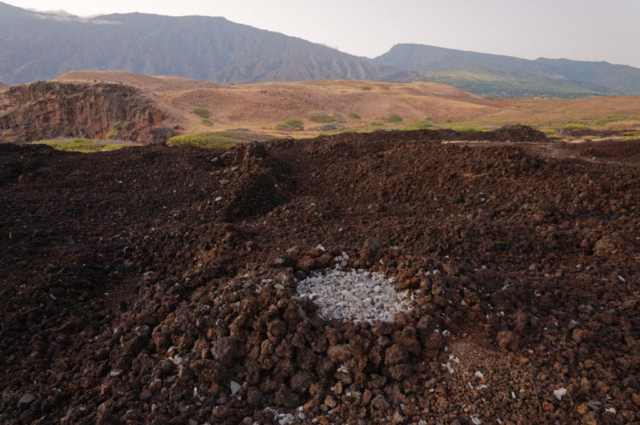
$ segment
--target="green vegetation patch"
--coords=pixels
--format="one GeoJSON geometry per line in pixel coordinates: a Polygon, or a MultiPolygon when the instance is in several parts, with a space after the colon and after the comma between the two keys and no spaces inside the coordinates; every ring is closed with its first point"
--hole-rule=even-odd
{"type": "Polygon", "coordinates": [[[192,112],[195,114],[204,119],[206,119],[210,117],[210,113],[209,110],[206,109],[201,107],[197,107],[192,110],[192,112]]]}
{"type": "Polygon", "coordinates": [[[616,115],[611,115],[604,118],[595,121],[594,124],[599,126],[608,124],[609,123],[617,121],[621,121],[625,119],[624,118],[616,115]]]}
{"type": "Polygon", "coordinates": [[[562,129],[573,130],[587,130],[591,129],[589,127],[584,125],[576,124],[571,123],[562,127],[562,129]]]}
{"type": "Polygon", "coordinates": [[[356,113],[352,112],[347,115],[348,118],[356,120],[361,120],[361,117],[356,113]]]}
{"type": "Polygon", "coordinates": [[[53,140],[48,140],[36,142],[32,144],[47,145],[57,150],[71,152],[79,152],[86,153],[97,152],[105,150],[115,150],[133,146],[130,144],[111,144],[107,142],[82,139],[64,140],[55,139],[53,140]]]}
{"type": "Polygon", "coordinates": [[[219,133],[203,133],[197,134],[174,136],[167,141],[167,146],[188,146],[204,148],[229,148],[234,146],[239,143],[239,140],[231,138],[219,133]]]}
{"type": "Polygon", "coordinates": [[[408,122],[403,129],[404,130],[418,130],[434,128],[436,126],[433,124],[428,122],[422,121],[415,121],[411,122],[408,122]]]}
{"type": "Polygon", "coordinates": [[[288,119],[283,123],[285,124],[280,124],[276,125],[275,129],[278,130],[288,131],[295,130],[304,130],[304,122],[298,119],[288,119]]]}
{"type": "Polygon", "coordinates": [[[374,121],[370,123],[371,126],[375,126],[379,127],[380,126],[384,126],[384,124],[380,122],[374,121]]]}
{"type": "Polygon", "coordinates": [[[173,137],[167,141],[167,145],[172,146],[189,146],[205,148],[229,148],[243,142],[256,141],[264,141],[272,139],[274,137],[263,134],[252,132],[245,129],[237,129],[233,130],[182,135],[173,137]]]}
{"type": "Polygon", "coordinates": [[[403,118],[397,114],[393,113],[390,113],[388,117],[388,121],[391,123],[398,123],[403,122],[403,118]]]}
{"type": "Polygon", "coordinates": [[[373,88],[369,86],[365,86],[360,89],[364,91],[369,91],[373,90],[373,88]]]}
{"type": "Polygon", "coordinates": [[[115,129],[106,133],[106,138],[111,140],[115,139],[119,136],[120,132],[119,130],[115,129]]]}
{"type": "Polygon", "coordinates": [[[325,113],[312,113],[310,117],[310,120],[317,123],[331,123],[336,121],[336,118],[325,113]]]}
{"type": "Polygon", "coordinates": [[[206,125],[204,126],[212,127],[214,126],[213,122],[207,119],[203,119],[201,122],[201,124],[206,125]]]}

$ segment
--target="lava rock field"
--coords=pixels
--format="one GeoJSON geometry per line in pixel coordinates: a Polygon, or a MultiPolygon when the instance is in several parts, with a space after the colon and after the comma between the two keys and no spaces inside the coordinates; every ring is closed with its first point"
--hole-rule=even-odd
{"type": "Polygon", "coordinates": [[[515,144],[507,129],[486,143],[447,143],[448,137],[424,131],[342,135],[302,141],[282,140],[221,150],[148,146],[94,154],[61,153],[46,147],[0,144],[0,417],[2,424],[399,424],[619,424],[640,422],[640,141],[627,141],[622,154],[605,142],[577,148],[531,136],[515,144]],[[337,263],[344,270],[359,269],[392,277],[397,291],[409,291],[414,308],[394,316],[394,322],[355,323],[322,319],[312,300],[299,297],[295,286],[312,273],[335,268],[337,263]],[[554,155],[559,149],[576,158],[554,155]]]}

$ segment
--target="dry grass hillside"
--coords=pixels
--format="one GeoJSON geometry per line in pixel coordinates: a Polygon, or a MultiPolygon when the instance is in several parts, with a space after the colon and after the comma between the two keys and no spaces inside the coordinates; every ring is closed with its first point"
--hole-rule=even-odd
{"type": "Polygon", "coordinates": [[[202,117],[192,112],[196,107],[208,110],[208,120],[212,122],[216,130],[240,127],[270,131],[279,123],[292,118],[304,121],[306,127],[321,125],[311,121],[310,116],[315,113],[339,114],[350,122],[344,124],[350,127],[376,122],[386,123],[390,114],[397,114],[406,121],[418,121],[430,116],[433,120],[450,119],[463,119],[497,112],[496,106],[482,104],[482,98],[445,85],[424,82],[408,83],[389,83],[333,80],[295,83],[262,83],[243,85],[221,85],[167,76],[150,77],[120,72],[71,72],[56,78],[62,82],[114,82],[133,86],[157,96],[159,102],[171,110],[171,115],[177,117],[187,132],[205,131],[212,128],[202,124],[202,117]],[[361,120],[346,119],[352,112],[360,116],[361,120]]]}
{"type": "Polygon", "coordinates": [[[632,127],[640,125],[640,96],[608,96],[583,99],[511,99],[505,100],[505,107],[489,114],[474,117],[467,120],[470,125],[485,126],[499,126],[514,123],[521,123],[539,127],[547,127],[554,128],[569,125],[576,121],[581,122],[575,125],[592,125],[598,122],[603,123],[594,127],[632,127]],[[620,118],[612,121],[606,118],[614,116],[620,118]]]}
{"type": "Polygon", "coordinates": [[[168,76],[149,77],[130,73],[77,71],[62,75],[56,80],[64,82],[101,83],[120,83],[138,88],[156,100],[180,125],[186,133],[193,133],[241,128],[248,128],[261,133],[283,135],[273,128],[288,119],[301,119],[307,130],[294,132],[297,137],[318,134],[323,124],[311,121],[311,114],[321,113],[328,115],[339,114],[337,130],[354,129],[365,131],[379,128],[394,129],[411,127],[412,122],[461,129],[493,129],[510,124],[520,123],[544,129],[583,126],[598,129],[640,129],[640,96],[610,96],[585,99],[494,99],[477,96],[447,85],[426,82],[400,83],[334,80],[286,83],[275,82],[240,85],[223,85],[168,76]],[[207,109],[207,119],[213,126],[203,124],[203,118],[193,111],[197,108],[207,109]],[[403,123],[389,123],[388,116],[393,113],[403,117],[403,123]],[[353,113],[357,114],[361,119],[348,118],[353,113]]]}

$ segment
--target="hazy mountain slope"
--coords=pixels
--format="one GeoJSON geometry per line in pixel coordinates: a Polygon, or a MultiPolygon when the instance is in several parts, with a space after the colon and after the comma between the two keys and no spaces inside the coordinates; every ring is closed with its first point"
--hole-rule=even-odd
{"type": "Polygon", "coordinates": [[[640,94],[640,69],[625,65],[616,65],[605,62],[591,62],[575,61],[564,59],[551,59],[541,58],[534,61],[549,70],[570,79],[574,80],[608,87],[627,95],[640,94]]]}
{"type": "Polygon", "coordinates": [[[535,61],[505,56],[463,51],[416,44],[401,44],[395,46],[387,53],[371,61],[377,65],[398,67],[420,72],[420,79],[448,84],[478,94],[496,96],[540,96],[579,97],[608,94],[622,94],[617,88],[569,78],[535,61]]]}
{"type": "Polygon", "coordinates": [[[0,80],[10,84],[17,84],[42,79],[49,79],[71,70],[116,70],[151,75],[171,75],[226,84],[266,81],[298,81],[324,79],[365,79],[375,77],[379,72],[379,68],[366,60],[320,45],[280,34],[230,22],[223,18],[199,17],[171,17],[142,14],[119,14],[103,16],[92,19],[66,18],[27,11],[0,3],[0,80]]]}
{"type": "Polygon", "coordinates": [[[512,57],[472,52],[415,44],[398,44],[385,54],[374,59],[373,62],[378,65],[384,65],[402,68],[425,71],[469,71],[506,74],[534,77],[561,78],[558,75],[541,66],[536,65],[532,66],[530,61],[512,57]]]}

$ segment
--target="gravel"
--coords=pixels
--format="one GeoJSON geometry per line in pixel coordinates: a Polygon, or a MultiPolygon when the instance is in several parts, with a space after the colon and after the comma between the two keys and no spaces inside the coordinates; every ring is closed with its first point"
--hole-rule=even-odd
{"type": "Polygon", "coordinates": [[[374,323],[374,321],[393,322],[395,314],[408,312],[410,307],[410,300],[406,292],[397,292],[393,286],[394,279],[386,277],[380,273],[351,270],[347,271],[333,270],[322,273],[315,273],[298,283],[297,291],[301,298],[308,298],[320,307],[319,316],[327,321],[332,319],[374,323]]]}

